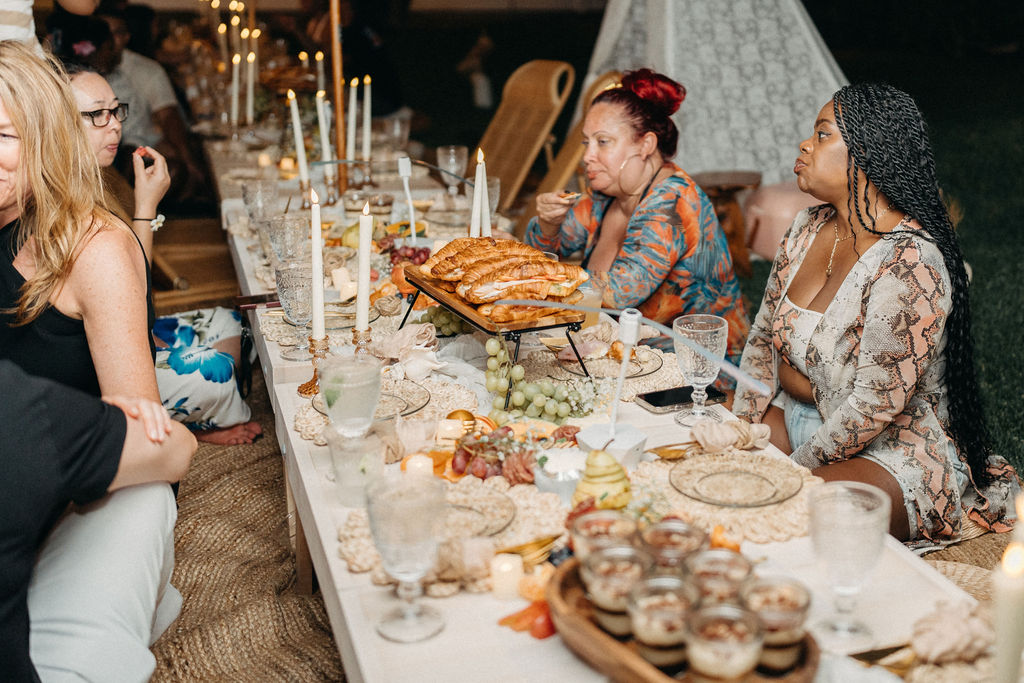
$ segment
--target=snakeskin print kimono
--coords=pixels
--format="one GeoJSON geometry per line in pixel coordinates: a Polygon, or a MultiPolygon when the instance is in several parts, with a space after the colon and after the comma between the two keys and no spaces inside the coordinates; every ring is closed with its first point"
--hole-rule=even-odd
{"type": "MultiPolygon", "coordinates": [[[[994,481],[982,490],[972,480],[964,459],[945,431],[949,411],[944,377],[946,337],[944,327],[952,301],[949,276],[938,248],[917,233],[887,236],[868,248],[849,272],[812,335],[805,357],[816,406],[824,423],[808,441],[794,451],[791,458],[809,469],[855,457],[866,457],[886,468],[902,487],[911,530],[911,546],[924,547],[960,541],[964,513],[987,530],[1008,531],[1014,521],[1013,498],[1020,489],[1015,471],[1002,457],[991,457],[987,468],[994,481]]],[[[766,292],[742,358],[741,368],[778,390],[777,366],[786,350],[771,332],[776,310],[818,232],[831,220],[833,209],[825,204],[799,213],[777,252],[766,292]]],[[[736,395],[733,410],[741,418],[760,422],[772,398],[741,389],[736,395]]],[[[919,224],[906,219],[896,230],[921,231],[919,224]]]]}
{"type": "MultiPolygon", "coordinates": [[[[629,219],[623,245],[609,272],[610,289],[617,307],[637,307],[645,317],[668,326],[679,315],[694,313],[719,315],[728,321],[729,329],[726,357],[737,364],[750,326],[726,240],[709,199],[694,181],[678,166],[668,164],[674,174],[650,187],[629,219]]],[[[602,221],[612,201],[611,197],[596,193],[580,197],[565,217],[559,233],[552,238],[543,236],[537,218],[531,219],[524,241],[537,248],[567,256],[582,248],[585,261],[595,247],[602,221]]],[[[673,345],[666,336],[644,342],[671,351],[673,345]]],[[[719,377],[719,387],[730,384],[723,372],[719,377]]]]}

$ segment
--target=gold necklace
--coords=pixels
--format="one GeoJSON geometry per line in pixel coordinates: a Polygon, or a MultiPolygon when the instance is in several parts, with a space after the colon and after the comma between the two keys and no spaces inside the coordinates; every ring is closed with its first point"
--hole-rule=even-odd
{"type": "MultiPolygon", "coordinates": [[[[855,237],[855,234],[851,228],[851,234],[842,238],[839,237],[838,226],[838,217],[834,222],[833,227],[835,238],[826,269],[826,278],[830,277],[832,273],[834,256],[839,243],[855,237]]],[[[877,217],[874,222],[876,226],[878,221],[882,218],[889,212],[891,205],[888,205],[877,217]]]]}

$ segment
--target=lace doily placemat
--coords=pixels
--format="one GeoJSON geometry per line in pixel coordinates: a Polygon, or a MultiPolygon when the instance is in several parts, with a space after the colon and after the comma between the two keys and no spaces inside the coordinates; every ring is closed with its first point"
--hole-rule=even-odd
{"type": "MultiPolygon", "coordinates": [[[[622,400],[632,402],[638,394],[681,386],[685,384],[674,353],[665,353],[658,349],[645,347],[645,350],[660,357],[661,367],[651,374],[635,378],[627,378],[623,385],[622,400]]],[[[521,354],[519,362],[523,365],[528,380],[532,381],[545,377],[549,377],[558,380],[578,379],[579,376],[569,372],[560,364],[554,353],[548,350],[534,350],[521,354]]]]}
{"type": "MultiPolygon", "coordinates": [[[[266,340],[277,343],[282,346],[293,346],[296,342],[297,337],[295,327],[284,321],[281,309],[260,310],[260,328],[266,340]]],[[[370,323],[372,337],[383,337],[392,335],[396,333],[401,322],[401,316],[381,316],[370,323]]],[[[327,330],[329,345],[333,347],[341,347],[352,346],[352,329],[350,327],[336,330],[327,330]]]]}
{"type": "MultiPolygon", "coordinates": [[[[500,476],[482,480],[472,476],[467,476],[449,486],[448,502],[478,510],[488,519],[488,526],[502,524],[505,513],[503,507],[493,505],[495,492],[501,492],[516,505],[514,515],[510,523],[495,535],[476,537],[469,542],[465,539],[453,539],[452,544],[443,544],[439,552],[439,567],[429,574],[424,581],[426,594],[435,597],[450,596],[460,591],[481,592],[490,590],[490,581],[487,572],[490,559],[496,549],[517,546],[537,539],[559,536],[558,544],[564,544],[566,535],[564,521],[567,511],[556,494],[540,492],[535,486],[527,484],[512,487],[500,476]]],[[[338,528],[339,555],[352,573],[372,572],[372,582],[383,585],[392,582],[380,565],[380,557],[374,545],[366,510],[353,510],[338,528]]]]}
{"type": "MultiPolygon", "coordinates": [[[[472,410],[477,404],[476,394],[468,387],[452,382],[427,378],[416,383],[430,393],[430,399],[426,406],[414,414],[418,420],[440,420],[458,408],[472,410]]],[[[326,445],[327,441],[321,432],[328,423],[328,418],[315,409],[311,403],[299,407],[292,425],[301,438],[312,441],[317,445],[326,445]]],[[[400,382],[391,380],[386,375],[382,382],[382,391],[400,394],[397,388],[400,382]]]]}
{"type": "MultiPolygon", "coordinates": [[[[658,461],[640,463],[630,477],[634,488],[634,498],[648,499],[655,512],[661,515],[673,514],[694,525],[709,531],[717,525],[723,525],[727,538],[762,543],[775,541],[779,542],[808,534],[807,492],[810,488],[821,483],[822,479],[813,475],[810,470],[791,463],[787,463],[802,476],[802,486],[796,494],[782,502],[765,506],[745,508],[727,507],[700,502],[677,491],[669,481],[669,474],[676,462],[658,461]]],[[[734,460],[739,467],[751,453],[737,454],[725,454],[716,457],[734,460]]]]}

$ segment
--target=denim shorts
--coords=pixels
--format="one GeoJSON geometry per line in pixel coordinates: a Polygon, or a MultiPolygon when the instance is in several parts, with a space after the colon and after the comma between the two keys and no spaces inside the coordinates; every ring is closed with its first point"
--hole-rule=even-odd
{"type": "Polygon", "coordinates": [[[784,420],[791,447],[794,451],[809,439],[823,423],[822,419],[815,405],[811,403],[803,403],[793,398],[784,391],[780,392],[771,403],[784,411],[784,420]]]}

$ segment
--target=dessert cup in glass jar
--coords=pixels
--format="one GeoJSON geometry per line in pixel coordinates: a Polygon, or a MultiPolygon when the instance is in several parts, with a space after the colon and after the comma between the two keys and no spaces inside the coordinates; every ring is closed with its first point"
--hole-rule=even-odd
{"type": "Polygon", "coordinates": [[[740,597],[743,605],[759,617],[764,633],[764,645],[759,663],[760,668],[771,673],[783,673],[795,667],[804,653],[805,621],[810,603],[810,592],[800,581],[786,577],[763,577],[753,579],[742,587],[740,597]]]}
{"type": "Polygon", "coordinates": [[[695,553],[707,549],[709,545],[709,537],[705,532],[690,525],[679,519],[669,518],[648,526],[640,532],[641,546],[654,557],[657,571],[681,571],[685,559],[695,553]]]}
{"type": "Polygon", "coordinates": [[[653,564],[653,559],[645,552],[629,545],[617,545],[594,550],[581,565],[580,574],[592,606],[595,619],[604,630],[616,636],[625,636],[630,634],[630,618],[627,612],[627,601],[634,584],[647,573],[653,564]]]}
{"type": "Polygon", "coordinates": [[[633,636],[638,654],[651,664],[658,667],[671,667],[680,665],[686,661],[686,619],[690,610],[695,608],[699,600],[699,593],[694,585],[680,576],[655,575],[639,580],[632,588],[628,599],[627,606],[633,636]]]}
{"type": "Polygon", "coordinates": [[[574,553],[581,563],[596,549],[613,545],[631,545],[634,541],[637,529],[636,520],[616,510],[596,510],[580,516],[573,521],[570,532],[574,553]]]}
{"type": "Polygon", "coordinates": [[[754,669],[759,661],[763,640],[763,634],[757,615],[736,605],[718,604],[701,607],[691,612],[687,620],[688,659],[693,680],[731,681],[739,679],[754,669]]]}
{"type": "Polygon", "coordinates": [[[750,578],[753,568],[751,562],[739,553],[724,549],[712,549],[696,553],[688,557],[684,564],[686,573],[700,590],[703,605],[722,603],[738,603],[741,586],[750,578]]]}

